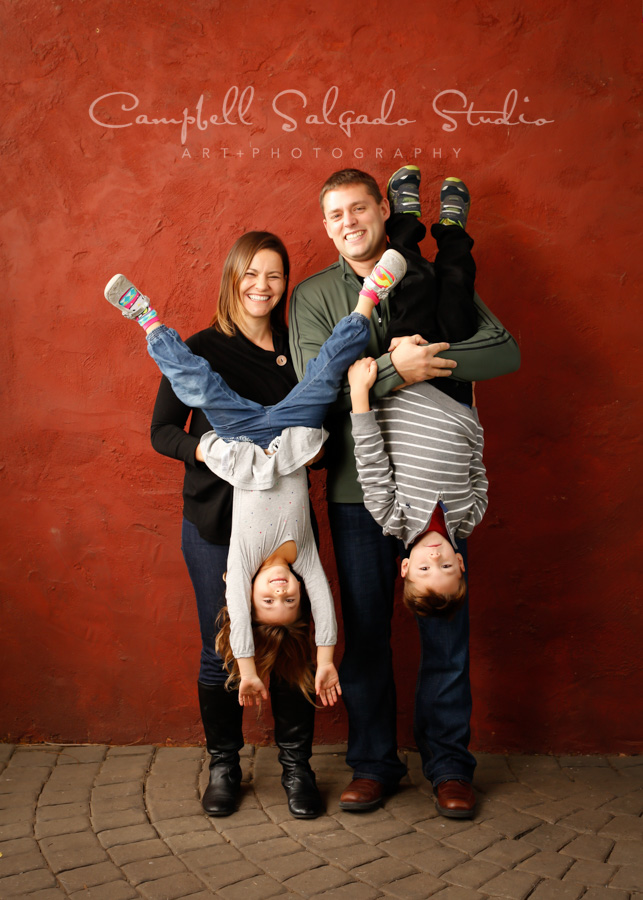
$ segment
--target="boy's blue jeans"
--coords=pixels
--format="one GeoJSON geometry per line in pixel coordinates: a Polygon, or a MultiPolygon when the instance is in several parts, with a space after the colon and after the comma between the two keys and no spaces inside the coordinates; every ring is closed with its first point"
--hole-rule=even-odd
{"type": "Polygon", "coordinates": [[[193,354],[174,330],[163,325],[148,335],[148,351],[170,383],[177,397],[188,406],[202,409],[218,436],[226,440],[252,441],[265,449],[285,428],[299,426],[318,428],[322,426],[329,406],[335,400],[347,369],[365,349],[370,336],[370,321],[360,313],[353,313],[340,321],[315,358],[309,362],[303,380],[278,404],[266,407],[242,397],[230,388],[219,374],[215,373],[207,361],[193,354]]]}

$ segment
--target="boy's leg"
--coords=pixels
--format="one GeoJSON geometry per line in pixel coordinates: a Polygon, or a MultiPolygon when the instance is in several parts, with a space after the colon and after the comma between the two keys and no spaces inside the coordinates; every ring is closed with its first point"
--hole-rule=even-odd
{"type": "Polygon", "coordinates": [[[443,182],[440,194],[440,220],[430,228],[438,246],[438,251],[434,264],[438,288],[437,320],[440,338],[454,343],[463,341],[473,336],[478,328],[476,311],[474,303],[474,290],[476,267],[471,252],[474,242],[465,230],[470,204],[469,191],[460,179],[449,177],[443,182]]]}

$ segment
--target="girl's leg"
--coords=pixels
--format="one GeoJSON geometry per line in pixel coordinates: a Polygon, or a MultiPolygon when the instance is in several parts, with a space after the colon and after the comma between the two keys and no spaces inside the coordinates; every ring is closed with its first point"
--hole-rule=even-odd
{"type": "Polygon", "coordinates": [[[366,348],[370,335],[370,321],[363,315],[352,313],[337,324],[330,336],[322,346],[317,357],[308,363],[303,380],[279,403],[267,410],[271,425],[277,432],[289,427],[300,426],[320,428],[326,416],[327,410],[336,398],[347,370],[366,348]]]}

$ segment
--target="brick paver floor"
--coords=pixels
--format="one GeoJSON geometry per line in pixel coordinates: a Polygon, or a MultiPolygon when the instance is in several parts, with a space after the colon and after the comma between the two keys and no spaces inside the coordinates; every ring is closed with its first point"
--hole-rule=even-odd
{"type": "Polygon", "coordinates": [[[275,748],[245,748],[243,760],[244,782],[239,812],[226,819],[210,819],[202,813],[199,797],[208,776],[204,748],[0,745],[0,898],[116,900],[209,900],[263,900],[283,896],[353,900],[399,899],[479,900],[643,900],[643,757],[564,757],[479,755],[475,783],[479,800],[474,820],[452,820],[438,816],[416,752],[406,753],[410,776],[380,811],[350,815],[338,809],[339,794],[350,779],[341,747],[316,747],[313,762],[328,813],[315,821],[294,820],[287,811],[275,748]]]}

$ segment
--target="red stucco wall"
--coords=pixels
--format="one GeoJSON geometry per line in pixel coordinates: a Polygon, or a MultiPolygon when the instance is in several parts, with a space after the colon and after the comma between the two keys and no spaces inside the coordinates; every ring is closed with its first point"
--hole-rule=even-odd
{"type": "MultiPolygon", "coordinates": [[[[253,227],[281,234],[291,251],[295,282],[332,261],[335,251],[323,231],[315,194],[329,172],[349,164],[366,168],[382,181],[409,157],[423,167],[423,202],[429,219],[444,175],[464,176],[474,195],[469,227],[476,239],[479,292],[520,340],[524,362],[519,374],[478,386],[491,488],[489,514],[470,543],[474,744],[480,750],[642,752],[641,623],[637,572],[640,559],[640,411],[641,203],[640,184],[641,20],[635,4],[551,0],[373,4],[274,2],[24,2],[4,5],[2,118],[4,299],[0,360],[5,408],[2,433],[3,514],[2,553],[2,736],[14,740],[189,742],[201,739],[195,697],[198,651],[196,612],[179,548],[181,465],[152,452],[147,431],[158,379],[137,331],[108,311],[101,288],[115,271],[126,272],[151,295],[184,335],[205,327],[212,313],[222,259],[236,236],[253,227]],[[134,117],[194,119],[202,95],[201,118],[218,117],[219,125],[189,124],[183,144],[180,125],[133,125],[134,117]],[[93,100],[118,91],[138,97],[137,110],[119,108],[126,97],[107,96],[90,111],[93,100]],[[345,109],[367,118],[371,124],[338,124],[345,109]]],[[[416,639],[413,621],[399,611],[395,623],[401,744],[410,744],[416,639]]],[[[320,712],[317,739],[336,742],[345,736],[344,712],[320,712]]],[[[266,725],[250,716],[248,738],[267,738],[266,725]]],[[[326,527],[321,535],[329,574],[336,587],[326,527]]]]}

